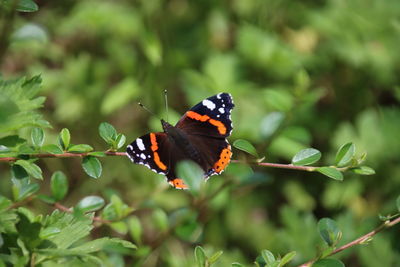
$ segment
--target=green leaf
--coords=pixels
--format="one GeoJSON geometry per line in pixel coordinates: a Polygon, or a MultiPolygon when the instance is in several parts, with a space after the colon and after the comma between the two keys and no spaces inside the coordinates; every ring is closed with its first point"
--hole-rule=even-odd
{"type": "Polygon", "coordinates": [[[140,243],[143,229],[140,220],[136,217],[130,217],[127,223],[128,223],[128,229],[130,234],[132,238],[135,242],[140,243]]]}
{"type": "Polygon", "coordinates": [[[47,152],[53,154],[62,154],[63,152],[63,151],[59,146],[52,144],[48,144],[50,145],[46,145],[41,148],[43,150],[41,151],[47,152]]]}
{"type": "Polygon", "coordinates": [[[367,166],[358,166],[360,167],[351,168],[350,170],[357,174],[364,175],[371,175],[375,174],[375,170],[367,166]]]}
{"type": "Polygon", "coordinates": [[[106,122],[102,122],[99,126],[99,133],[103,140],[106,141],[107,144],[112,145],[115,140],[117,136],[117,133],[114,127],[110,124],[106,122]]]}
{"type": "Polygon", "coordinates": [[[80,144],[76,145],[72,145],[68,148],[68,152],[79,153],[83,153],[88,152],[93,150],[93,147],[89,146],[91,145],[83,144],[80,144]]]}
{"type": "Polygon", "coordinates": [[[13,164],[11,168],[12,177],[13,177],[17,179],[24,179],[29,177],[28,173],[27,172],[22,166],[13,164]]]}
{"type": "Polygon", "coordinates": [[[195,256],[196,262],[198,267],[207,267],[206,264],[206,262],[207,258],[203,248],[200,246],[196,246],[195,249],[195,256]]]}
{"type": "Polygon", "coordinates": [[[67,150],[70,144],[70,133],[68,129],[67,128],[63,128],[60,133],[58,139],[59,144],[63,150],[67,150]]]}
{"type": "Polygon", "coordinates": [[[257,152],[255,148],[251,143],[246,140],[242,139],[237,139],[239,140],[235,140],[235,143],[234,141],[233,146],[240,150],[241,150],[250,154],[257,158],[259,157],[257,152]]]}
{"type": "Polygon", "coordinates": [[[1,195],[0,196],[0,212],[6,210],[10,205],[11,207],[12,201],[5,197],[1,195]]]}
{"type": "Polygon", "coordinates": [[[59,201],[63,199],[67,193],[68,191],[68,181],[64,173],[60,171],[57,171],[52,175],[51,180],[51,192],[56,201],[59,201]]]}
{"type": "Polygon", "coordinates": [[[331,167],[320,167],[315,170],[333,179],[342,181],[343,179],[343,174],[335,168],[331,167]]]}
{"type": "Polygon", "coordinates": [[[100,106],[100,109],[103,114],[109,114],[123,107],[129,103],[131,103],[134,98],[140,93],[140,87],[136,81],[133,77],[127,77],[119,83],[113,87],[108,90],[106,95],[102,98],[103,100],[100,106]]]}
{"type": "Polygon", "coordinates": [[[104,206],[105,202],[104,199],[98,196],[88,196],[84,198],[75,206],[75,210],[76,209],[84,213],[95,211],[100,209],[104,206]]]}
{"type": "Polygon", "coordinates": [[[320,259],[312,264],[312,267],[345,267],[345,266],[340,260],[332,259],[320,259]]]}
{"type": "Polygon", "coordinates": [[[92,152],[88,153],[88,155],[98,157],[105,157],[107,156],[106,153],[99,151],[95,151],[97,152],[92,152]]]}
{"type": "Polygon", "coordinates": [[[35,76],[30,79],[24,78],[13,80],[4,80],[0,79],[0,132],[4,134],[11,131],[16,131],[21,128],[34,126],[39,127],[49,127],[49,123],[43,120],[41,114],[35,111],[44,105],[45,97],[35,97],[40,90],[41,80],[40,76],[35,76]]]}
{"type": "Polygon", "coordinates": [[[137,247],[132,243],[128,241],[119,239],[120,238],[113,238],[106,237],[102,238],[86,242],[83,244],[79,246],[73,248],[70,250],[77,251],[78,251],[86,253],[91,253],[100,251],[111,248],[112,247],[119,246],[125,248],[132,249],[136,249],[137,247]]]}
{"type": "Polygon", "coordinates": [[[208,261],[210,265],[218,261],[218,260],[223,253],[223,251],[218,251],[215,253],[210,257],[209,257],[208,261]]]}
{"type": "Polygon", "coordinates": [[[53,203],[57,202],[55,198],[54,197],[42,194],[38,194],[40,195],[37,195],[37,199],[38,199],[48,204],[55,204],[53,203]]]}
{"type": "Polygon", "coordinates": [[[21,27],[14,32],[11,37],[13,41],[33,41],[31,40],[37,41],[43,43],[47,42],[49,38],[47,33],[45,29],[41,26],[37,24],[33,23],[26,23],[21,27]]]}
{"type": "Polygon", "coordinates": [[[205,182],[204,179],[204,172],[199,166],[199,165],[192,161],[186,160],[178,162],[177,167],[177,176],[184,180],[185,183],[192,192],[196,193],[200,191],[201,185],[205,182]]]}
{"type": "Polygon", "coordinates": [[[352,160],[355,154],[355,146],[353,143],[349,142],[341,146],[336,154],[335,163],[338,167],[342,167],[348,165],[352,160]]]}
{"type": "Polygon", "coordinates": [[[47,239],[47,238],[55,235],[60,233],[62,231],[57,227],[46,227],[48,228],[41,229],[41,230],[39,234],[40,238],[43,239],[47,239]]]}
{"type": "Polygon", "coordinates": [[[30,0],[19,0],[18,3],[16,10],[22,12],[34,12],[39,10],[38,6],[37,5],[34,1],[30,0]]]}
{"type": "Polygon", "coordinates": [[[31,134],[31,138],[33,145],[37,147],[41,147],[43,144],[45,135],[43,129],[41,128],[35,127],[37,128],[33,128],[31,134]]]}
{"type": "Polygon", "coordinates": [[[271,112],[262,119],[260,128],[261,134],[263,138],[268,138],[272,136],[280,126],[285,118],[285,117],[284,113],[280,112],[271,112]]]}
{"type": "Polygon", "coordinates": [[[34,183],[32,184],[25,184],[21,186],[18,190],[17,201],[21,201],[21,200],[25,199],[30,196],[37,192],[40,188],[39,184],[34,183]]]}
{"type": "Polygon", "coordinates": [[[307,148],[298,152],[292,159],[292,164],[295,165],[308,165],[312,164],[316,162],[321,158],[321,152],[313,148],[307,148]]]}
{"type": "Polygon", "coordinates": [[[289,262],[295,257],[296,253],[296,251],[294,251],[287,253],[280,261],[280,262],[278,266],[279,267],[283,266],[289,262]]]}
{"type": "Polygon", "coordinates": [[[396,201],[397,208],[400,213],[400,196],[399,196],[396,201]]]}
{"type": "Polygon", "coordinates": [[[47,239],[53,243],[59,249],[66,249],[68,248],[79,240],[89,235],[90,231],[93,227],[92,223],[92,219],[87,216],[84,216],[80,218],[74,218],[73,214],[62,212],[55,210],[52,214],[45,217],[42,223],[44,227],[53,227],[57,228],[61,230],[58,234],[50,236],[47,239]]]}
{"type": "Polygon", "coordinates": [[[82,162],[82,166],[85,172],[90,176],[94,178],[98,178],[101,176],[102,170],[102,166],[100,162],[96,157],[92,156],[87,156],[83,158],[82,162]]]}
{"type": "Polygon", "coordinates": [[[25,160],[18,160],[13,164],[23,167],[28,174],[37,179],[43,180],[42,171],[39,166],[32,162],[25,160]]]}
{"type": "Polygon", "coordinates": [[[268,250],[262,250],[261,253],[262,258],[263,258],[267,265],[269,265],[275,262],[276,261],[275,257],[272,252],[271,252],[268,250]]]}
{"type": "Polygon", "coordinates": [[[152,215],[153,221],[154,221],[154,225],[161,231],[165,231],[168,229],[169,225],[168,217],[166,213],[161,209],[155,209],[152,215]]]}
{"type": "Polygon", "coordinates": [[[321,237],[330,247],[336,245],[340,239],[342,235],[342,234],[337,225],[335,221],[329,218],[322,218],[318,223],[318,227],[319,233],[321,237]]]}
{"type": "Polygon", "coordinates": [[[126,138],[125,135],[122,134],[118,134],[115,142],[116,144],[116,149],[118,149],[122,147],[125,143],[126,142],[126,138]]]}
{"type": "Polygon", "coordinates": [[[240,263],[236,262],[235,262],[231,264],[231,267],[243,267],[245,266],[240,263]]]}

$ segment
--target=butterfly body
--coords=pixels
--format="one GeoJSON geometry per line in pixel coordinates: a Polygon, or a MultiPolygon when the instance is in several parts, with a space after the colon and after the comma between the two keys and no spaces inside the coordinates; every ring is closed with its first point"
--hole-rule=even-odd
{"type": "Polygon", "coordinates": [[[175,126],[161,119],[162,128],[164,132],[152,133],[139,137],[127,147],[127,153],[130,159],[135,163],[145,165],[153,171],[162,174],[166,175],[168,182],[176,188],[184,189],[188,187],[183,182],[176,174],[176,166],[179,161],[186,160],[191,160],[195,162],[203,169],[205,178],[215,174],[220,174],[226,167],[229,164],[232,153],[231,148],[226,138],[230,135],[232,128],[230,116],[231,111],[234,106],[231,95],[224,92],[204,100],[185,113],[175,126]]]}

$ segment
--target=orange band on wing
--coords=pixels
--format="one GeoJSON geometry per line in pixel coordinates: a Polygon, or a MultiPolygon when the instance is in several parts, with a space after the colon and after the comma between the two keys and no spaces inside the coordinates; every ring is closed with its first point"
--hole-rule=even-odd
{"type": "Polygon", "coordinates": [[[218,132],[222,135],[225,135],[226,133],[226,129],[225,125],[221,122],[217,120],[211,119],[210,118],[209,123],[217,127],[218,128],[218,132]]]}
{"type": "Polygon", "coordinates": [[[188,186],[184,183],[182,179],[179,178],[175,178],[175,179],[168,182],[174,187],[178,189],[188,189],[188,186]]]}
{"type": "Polygon", "coordinates": [[[158,152],[154,152],[154,161],[159,168],[163,170],[166,170],[167,168],[167,166],[162,162],[161,162],[158,152]]]}
{"type": "Polygon", "coordinates": [[[221,153],[220,152],[219,160],[215,163],[213,167],[215,171],[215,172],[219,173],[223,171],[229,163],[232,155],[231,148],[231,147],[229,144],[228,147],[223,149],[221,153]]]}
{"type": "Polygon", "coordinates": [[[156,138],[156,135],[154,133],[150,133],[151,149],[154,153],[154,161],[158,167],[162,170],[166,170],[167,168],[167,167],[160,159],[158,152],[154,152],[158,150],[158,146],[156,138]]]}
{"type": "Polygon", "coordinates": [[[204,122],[208,121],[212,125],[217,127],[218,131],[221,135],[225,135],[227,130],[224,124],[220,121],[213,119],[206,115],[201,115],[197,113],[192,111],[189,111],[186,113],[188,117],[199,121],[204,122]]]}
{"type": "Polygon", "coordinates": [[[187,114],[188,117],[202,122],[205,122],[210,119],[210,117],[206,115],[201,115],[197,113],[192,111],[188,111],[187,114]]]}
{"type": "Polygon", "coordinates": [[[153,152],[157,150],[158,150],[157,140],[156,139],[156,135],[154,133],[150,133],[151,149],[153,152]]]}

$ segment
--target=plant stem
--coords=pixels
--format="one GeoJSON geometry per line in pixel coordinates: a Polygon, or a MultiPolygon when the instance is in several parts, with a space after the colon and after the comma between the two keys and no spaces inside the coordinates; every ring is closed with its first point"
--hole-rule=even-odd
{"type": "MultiPolygon", "coordinates": [[[[328,257],[334,255],[344,250],[354,246],[357,245],[361,244],[366,241],[367,241],[372,237],[383,230],[391,227],[399,223],[400,223],[400,217],[390,221],[386,221],[378,227],[372,231],[348,243],[336,249],[330,253],[325,257],[328,257]]],[[[315,259],[301,265],[298,266],[300,267],[310,267],[317,260],[315,259]]]]}
{"type": "Polygon", "coordinates": [[[237,160],[233,160],[230,162],[234,163],[251,164],[252,164],[260,166],[276,168],[289,169],[306,171],[310,171],[311,172],[318,168],[319,167],[307,166],[298,166],[291,164],[283,164],[275,163],[257,162],[250,162],[237,160]]]}
{"type": "MultiPolygon", "coordinates": [[[[31,157],[34,158],[63,158],[80,157],[84,157],[97,152],[91,151],[93,152],[77,153],[65,152],[61,154],[42,153],[30,154],[23,154],[21,155],[26,155],[31,157]]],[[[106,152],[101,152],[103,153],[107,156],[126,156],[126,152],[122,152],[104,151],[106,152]]],[[[15,161],[19,159],[19,157],[0,157],[0,162],[4,161],[5,162],[11,162],[15,161]]]]}

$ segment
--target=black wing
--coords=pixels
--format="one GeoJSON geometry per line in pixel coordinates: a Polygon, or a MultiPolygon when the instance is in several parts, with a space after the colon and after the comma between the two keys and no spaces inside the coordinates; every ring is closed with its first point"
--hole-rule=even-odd
{"type": "Polygon", "coordinates": [[[184,158],[184,156],[179,149],[171,147],[174,146],[170,143],[166,134],[161,132],[156,133],[150,133],[140,137],[127,146],[127,155],[133,162],[142,165],[144,165],[156,173],[166,175],[168,182],[176,188],[183,189],[188,188],[181,179],[177,178],[175,172],[175,167],[176,163],[184,158]]]}
{"type": "Polygon", "coordinates": [[[234,106],[233,100],[230,94],[226,93],[220,93],[204,100],[185,113],[185,114],[176,125],[176,127],[181,129],[186,133],[192,135],[197,135],[214,137],[219,138],[227,138],[231,133],[232,129],[231,112],[234,106]]]}

